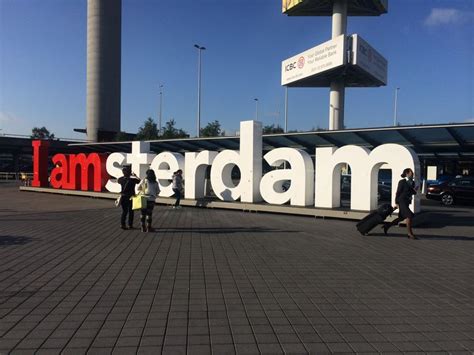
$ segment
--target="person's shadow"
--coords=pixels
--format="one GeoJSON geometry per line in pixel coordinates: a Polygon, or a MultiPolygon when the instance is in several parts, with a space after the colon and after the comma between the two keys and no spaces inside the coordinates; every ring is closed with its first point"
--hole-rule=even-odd
{"type": "Polygon", "coordinates": [[[30,237],[20,236],[13,236],[7,235],[5,236],[0,236],[0,247],[6,246],[17,245],[24,245],[34,240],[30,237]]]}

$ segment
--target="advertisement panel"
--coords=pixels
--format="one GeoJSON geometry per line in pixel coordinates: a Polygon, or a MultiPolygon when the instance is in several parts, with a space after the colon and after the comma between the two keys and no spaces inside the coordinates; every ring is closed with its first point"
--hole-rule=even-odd
{"type": "Polygon", "coordinates": [[[351,36],[352,38],[352,64],[358,67],[371,76],[380,81],[382,85],[386,85],[387,83],[388,61],[379,53],[357,34],[355,34],[351,36]]]}
{"type": "Polygon", "coordinates": [[[346,64],[346,39],[344,35],[335,38],[287,59],[282,62],[282,73],[281,84],[286,85],[333,69],[346,64]]]}
{"type": "Polygon", "coordinates": [[[296,6],[304,2],[304,0],[282,0],[282,12],[284,13],[296,6]]]}

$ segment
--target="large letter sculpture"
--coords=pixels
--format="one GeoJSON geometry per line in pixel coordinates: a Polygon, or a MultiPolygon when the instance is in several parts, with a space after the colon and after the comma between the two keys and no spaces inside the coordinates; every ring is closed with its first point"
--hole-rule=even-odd
{"type": "Polygon", "coordinates": [[[115,179],[109,179],[104,187],[109,191],[115,193],[121,193],[121,187],[119,183],[118,185],[117,179],[123,175],[122,167],[126,158],[124,153],[120,153],[115,152],[110,154],[107,160],[106,167],[107,173],[115,179]]]}
{"type": "Polygon", "coordinates": [[[171,180],[174,172],[180,169],[184,171],[184,158],[182,154],[176,153],[166,152],[162,152],[155,157],[152,162],[150,168],[155,171],[155,172],[160,189],[160,193],[159,196],[166,197],[171,197],[174,193],[172,187],[171,180]]]}
{"type": "MultiPolygon", "coordinates": [[[[338,148],[316,148],[315,158],[316,162],[315,187],[315,207],[335,208],[340,206],[340,184],[341,168],[343,164],[348,163],[351,169],[351,209],[356,210],[369,211],[377,208],[378,172],[381,166],[392,170],[392,204],[395,204],[395,195],[400,173],[406,168],[411,168],[415,173],[415,178],[419,176],[419,160],[415,153],[409,148],[395,144],[385,144],[375,148],[372,152],[367,148],[351,145],[338,148]]],[[[411,207],[415,212],[419,212],[419,199],[415,197],[411,207]]]]}
{"type": "Polygon", "coordinates": [[[48,187],[48,155],[49,141],[41,140],[32,140],[33,152],[33,179],[31,185],[35,187],[48,187]]]}
{"type": "Polygon", "coordinates": [[[311,157],[305,152],[301,150],[290,148],[277,148],[267,153],[264,158],[270,166],[277,167],[281,166],[284,162],[288,162],[291,169],[278,169],[270,171],[262,177],[260,184],[260,191],[263,198],[266,202],[273,204],[283,204],[289,201],[291,205],[300,206],[307,206],[313,204],[314,185],[313,181],[314,177],[314,169],[311,157]],[[284,181],[290,181],[290,186],[286,192],[283,188],[284,181]]]}
{"type": "Polygon", "coordinates": [[[218,153],[213,151],[203,151],[198,153],[190,152],[185,153],[185,167],[186,167],[184,179],[186,184],[185,195],[185,199],[197,199],[205,197],[205,175],[208,166],[212,165],[214,160],[218,153]]]}
{"type": "Polygon", "coordinates": [[[259,188],[262,171],[262,127],[260,122],[254,121],[243,121],[240,125],[240,151],[225,150],[219,153],[214,160],[211,169],[211,182],[215,195],[220,199],[226,201],[235,201],[240,198],[240,202],[245,202],[252,203],[261,201],[261,197],[259,192],[259,188]],[[232,177],[232,168],[237,165],[240,170],[240,182],[235,186],[232,177]]]}

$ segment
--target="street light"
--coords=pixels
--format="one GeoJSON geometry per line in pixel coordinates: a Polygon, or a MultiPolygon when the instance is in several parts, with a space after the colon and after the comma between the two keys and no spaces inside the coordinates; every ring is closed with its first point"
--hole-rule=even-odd
{"type": "Polygon", "coordinates": [[[160,100],[159,115],[159,120],[158,125],[159,123],[159,135],[163,134],[162,133],[162,105],[163,105],[162,101],[163,95],[163,91],[164,85],[159,85],[160,93],[159,91],[160,96],[160,100]]]}
{"type": "Polygon", "coordinates": [[[394,126],[397,126],[397,112],[398,96],[398,92],[400,89],[398,86],[395,90],[394,110],[393,123],[394,126]]]}
{"type": "Polygon", "coordinates": [[[285,86],[285,113],[284,118],[285,122],[284,123],[284,132],[287,133],[288,127],[288,86],[285,86]]]}
{"type": "Polygon", "coordinates": [[[256,105],[255,118],[258,122],[258,102],[259,102],[258,98],[254,98],[255,103],[256,105]]]}
{"type": "Polygon", "coordinates": [[[194,47],[198,49],[198,99],[197,120],[197,136],[199,139],[200,135],[200,131],[201,111],[201,52],[206,49],[205,47],[195,44],[194,47]]]}

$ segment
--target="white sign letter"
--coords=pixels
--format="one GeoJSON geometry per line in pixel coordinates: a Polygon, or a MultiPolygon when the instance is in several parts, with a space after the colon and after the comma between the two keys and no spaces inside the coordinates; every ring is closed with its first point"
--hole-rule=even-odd
{"type": "Polygon", "coordinates": [[[271,204],[283,204],[289,201],[291,205],[300,206],[307,206],[313,204],[314,184],[314,167],[310,156],[305,152],[301,150],[290,148],[277,148],[267,153],[264,158],[270,166],[277,167],[287,161],[290,165],[290,169],[279,169],[270,171],[262,177],[260,184],[260,191],[262,196],[265,201],[271,204]],[[290,185],[287,191],[282,190],[284,181],[289,181],[290,185]]]}

